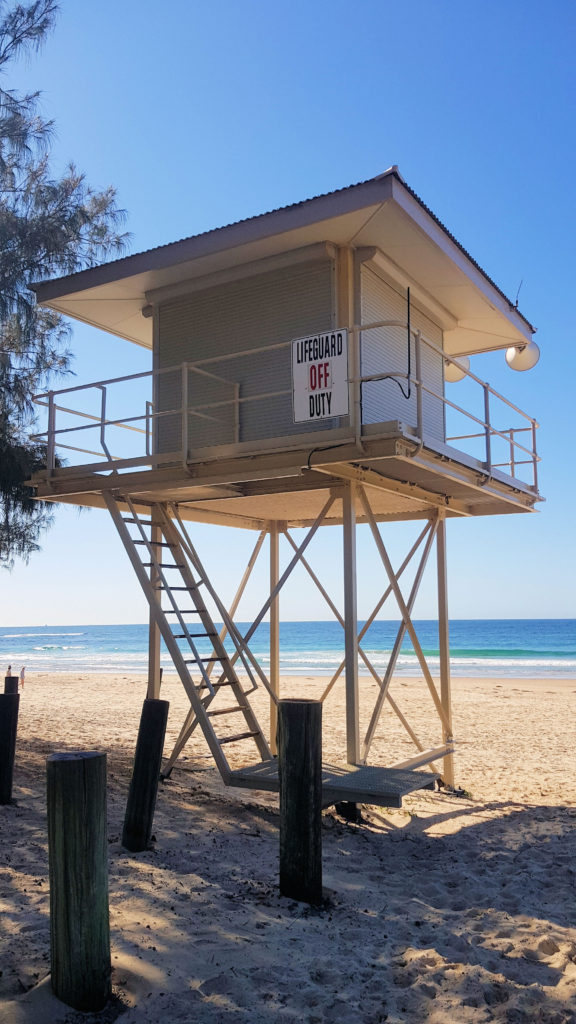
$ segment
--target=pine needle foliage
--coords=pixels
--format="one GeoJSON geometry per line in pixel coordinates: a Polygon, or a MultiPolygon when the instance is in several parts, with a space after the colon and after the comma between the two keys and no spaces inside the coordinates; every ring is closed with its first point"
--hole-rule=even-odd
{"type": "Polygon", "coordinates": [[[11,568],[15,558],[27,559],[38,547],[38,539],[53,520],[53,506],[35,501],[25,483],[31,473],[45,465],[46,447],[28,439],[35,422],[32,395],[47,388],[54,377],[70,372],[69,325],[58,313],[37,307],[30,283],[75,272],[123,252],[128,237],[120,231],[125,213],[117,208],[115,189],[93,190],[72,163],[61,176],[53,176],[50,165],[50,142],[54,125],[39,114],[40,92],[22,93],[7,87],[6,79],[11,63],[38,50],[54,27],[59,5],[53,0],[41,0],[21,5],[0,0],[0,565],[11,568]]]}

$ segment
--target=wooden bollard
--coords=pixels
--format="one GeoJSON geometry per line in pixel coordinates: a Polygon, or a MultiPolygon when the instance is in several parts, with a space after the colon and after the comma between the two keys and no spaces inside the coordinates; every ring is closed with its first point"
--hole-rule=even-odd
{"type": "Polygon", "coordinates": [[[280,700],[278,707],[278,746],[280,789],[280,891],[283,896],[318,905],[322,900],[322,859],[321,836],[322,784],[322,704],[316,700],[280,700]]]}
{"type": "Polygon", "coordinates": [[[13,776],[17,733],[19,704],[20,698],[18,692],[0,694],[0,805],[9,804],[12,799],[13,776]]]}
{"type": "Polygon", "coordinates": [[[19,691],[19,677],[15,676],[7,675],[4,681],[4,694],[17,694],[19,691]]]}
{"type": "Polygon", "coordinates": [[[108,889],[106,798],[106,754],[94,750],[51,754],[47,759],[47,804],[50,892],[51,982],[53,993],[64,1003],[82,1012],[98,1012],[104,1007],[111,993],[111,970],[108,889]]]}
{"type": "Polygon", "coordinates": [[[160,773],[169,706],[169,701],[149,698],[144,701],[136,747],[133,772],[129,790],[122,837],[122,845],[131,852],[140,852],[146,850],[150,842],[160,773]]]}

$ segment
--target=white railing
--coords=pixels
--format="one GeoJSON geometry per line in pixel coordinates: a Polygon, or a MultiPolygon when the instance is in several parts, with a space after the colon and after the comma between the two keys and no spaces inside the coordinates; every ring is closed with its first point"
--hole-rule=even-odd
{"type": "MultiPolygon", "coordinates": [[[[35,397],[35,402],[47,411],[47,429],[35,437],[47,445],[47,469],[52,474],[71,453],[96,459],[95,463],[80,462],[59,472],[118,470],[189,461],[191,451],[222,446],[246,447],[243,427],[268,407],[269,441],[279,449],[293,447],[299,437],[286,410],[291,403],[292,387],[259,388],[257,378],[248,388],[240,361],[260,357],[257,364],[271,358],[285,360],[279,382],[290,381],[290,340],[260,349],[250,349],[154,370],[46,392],[35,397]],[[270,403],[284,402],[284,420],[275,422],[270,403]]],[[[421,371],[426,348],[441,367],[443,361],[460,364],[433,342],[398,319],[353,326],[349,332],[349,368],[350,416],[341,418],[338,439],[355,440],[360,446],[367,430],[363,417],[363,389],[379,381],[403,382],[405,397],[415,395],[403,422],[420,447],[434,447],[428,419],[430,401],[441,404],[444,422],[456,425],[456,432],[442,431],[441,444],[474,459],[488,475],[498,470],[538,490],[536,435],[538,423],[469,370],[465,372],[466,383],[450,384],[441,389],[432,387],[421,371]],[[414,369],[407,360],[404,369],[361,375],[363,334],[382,328],[402,330],[412,341],[414,369]],[[518,420],[501,428],[495,425],[494,418],[498,409],[518,420]],[[449,397],[460,387],[472,406],[468,408],[449,397]],[[459,420],[467,425],[458,429],[459,420]]],[[[335,426],[318,424],[324,436],[334,434],[335,426]]],[[[384,396],[381,422],[390,421],[384,396]]],[[[271,379],[265,364],[262,369],[262,384],[271,379]]]]}

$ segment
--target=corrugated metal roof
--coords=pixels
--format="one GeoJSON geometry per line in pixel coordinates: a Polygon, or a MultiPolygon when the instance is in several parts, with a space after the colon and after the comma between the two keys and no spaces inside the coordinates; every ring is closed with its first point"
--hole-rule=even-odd
{"type": "MultiPolygon", "coordinates": [[[[498,293],[508,305],[525,323],[531,331],[535,333],[535,329],[512,301],[486,272],[420,197],[407,183],[399,171],[398,166],[394,165],[382,173],[370,179],[314,196],[286,206],[278,207],[260,214],[245,218],[190,236],[185,236],[180,239],[110,261],[102,265],[109,267],[121,265],[137,258],[169,249],[195,239],[205,238],[245,224],[258,221],[277,213],[299,209],[318,200],[344,193],[392,175],[441,229],[469,261],[498,293]]],[[[87,273],[85,269],[61,278],[72,281],[80,275],[87,273]]],[[[31,287],[38,287],[47,282],[43,281],[34,283],[31,287]]]]}

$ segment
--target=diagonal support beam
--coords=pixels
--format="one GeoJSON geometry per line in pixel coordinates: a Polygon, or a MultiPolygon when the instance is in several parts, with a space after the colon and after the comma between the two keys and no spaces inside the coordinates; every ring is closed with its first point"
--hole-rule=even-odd
{"type": "Polygon", "coordinates": [[[414,649],[440,719],[446,729],[450,731],[450,723],[442,704],[428,666],[397,581],[385,547],[363,488],[359,487],[359,495],[376,544],[393,590],[403,621],[408,632],[414,649]]]}
{"type": "MultiPolygon", "coordinates": [[[[375,620],[378,613],[381,609],[394,589],[389,585],[378,602],[369,618],[367,619],[358,636],[359,643],[375,620]]],[[[427,533],[432,525],[428,522],[417,538],[397,573],[396,578],[399,580],[411,561],[427,533]]],[[[345,661],[343,660],[329,682],[320,699],[322,703],[325,701],[341,674],[345,665],[345,661]]],[[[380,686],[380,677],[377,678],[380,686]]]]}
{"type": "MultiPolygon", "coordinates": [[[[327,501],[292,559],[282,575],[247,632],[240,640],[242,647],[247,648],[248,643],[290,575],[322,523],[335,500],[335,496],[331,495],[327,501]]],[[[231,659],[232,665],[237,659],[240,654],[235,654],[231,659]]],[[[275,698],[268,686],[270,697],[275,698]]]]}
{"type": "MultiPolygon", "coordinates": [[[[424,747],[406,719],[399,707],[389,694],[387,686],[382,700],[386,699],[419,751],[423,751],[424,747]]],[[[343,627],[344,620],[306,559],[301,556],[301,562],[327,603],[336,618],[343,627]]],[[[419,536],[397,574],[397,578],[399,578],[427,533],[429,534],[428,547],[429,552],[433,537],[433,526],[430,522],[419,536]]],[[[389,587],[358,635],[358,642],[365,635],[385,600],[392,590],[391,586],[389,587]]],[[[383,681],[362,648],[359,642],[358,651],[368,669],[379,686],[383,687],[383,681]]],[[[336,673],[321,699],[323,701],[344,668],[345,661],[342,661],[336,673]]],[[[295,551],[296,544],[287,529],[283,533],[295,551]]],[[[363,764],[368,754],[367,749],[362,759],[363,764]]]]}
{"type": "MultiPolygon", "coordinates": [[[[362,752],[362,759],[365,764],[371,747],[382,710],[390,685],[407,627],[404,620],[398,629],[396,639],[392,649],[385,675],[381,684],[381,688],[376,701],[366,735],[362,752]]],[[[406,607],[409,616],[411,613],[419,590],[437,529],[437,523],[434,523],[429,533],[413,583],[406,607]]]]}

